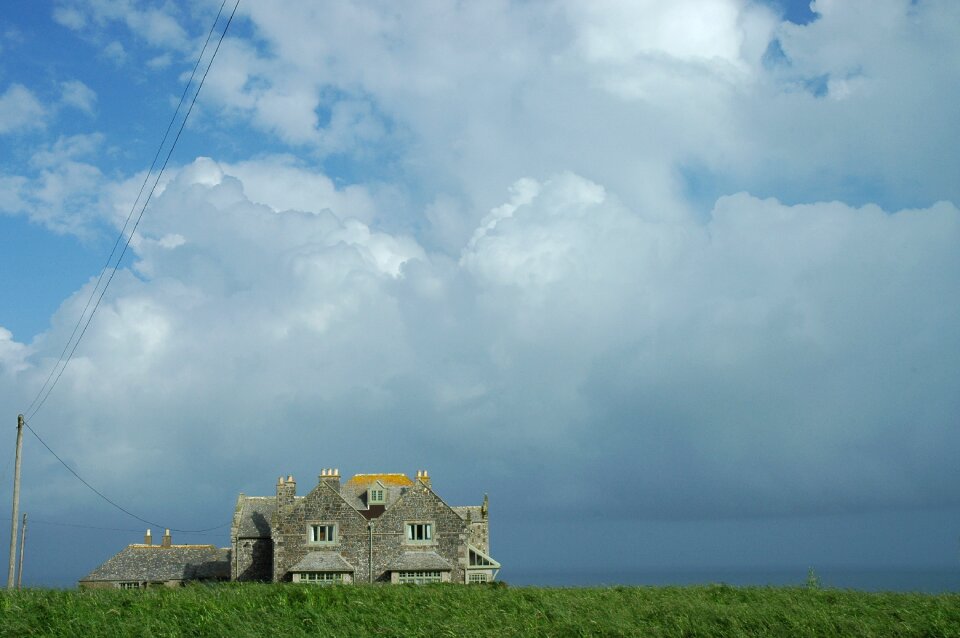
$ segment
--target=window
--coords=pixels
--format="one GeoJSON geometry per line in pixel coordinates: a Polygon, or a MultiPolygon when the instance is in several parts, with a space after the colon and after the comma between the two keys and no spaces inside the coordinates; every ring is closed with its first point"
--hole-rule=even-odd
{"type": "Polygon", "coordinates": [[[310,543],[315,544],[332,544],[336,542],[336,524],[310,524],[308,527],[308,538],[310,543]]]}
{"type": "Polygon", "coordinates": [[[119,582],[119,589],[141,589],[141,583],[139,582],[119,582]]]}
{"type": "Polygon", "coordinates": [[[304,583],[323,585],[343,583],[343,573],[337,572],[304,572],[299,574],[299,582],[304,583]]]}
{"type": "Polygon", "coordinates": [[[409,584],[419,584],[438,583],[442,581],[441,571],[401,571],[399,574],[399,582],[409,584]]]}
{"type": "Polygon", "coordinates": [[[426,543],[432,541],[432,523],[409,523],[405,526],[407,531],[406,536],[407,542],[414,543],[426,543]]]}
{"type": "Polygon", "coordinates": [[[469,566],[494,566],[493,562],[478,552],[471,548],[469,551],[469,566]]]}
{"type": "Polygon", "coordinates": [[[489,579],[489,574],[485,572],[481,572],[479,573],[470,573],[468,582],[471,584],[483,583],[487,583],[489,579]]]}
{"type": "Polygon", "coordinates": [[[382,504],[385,502],[384,497],[384,489],[370,489],[368,496],[368,504],[382,504]]]}

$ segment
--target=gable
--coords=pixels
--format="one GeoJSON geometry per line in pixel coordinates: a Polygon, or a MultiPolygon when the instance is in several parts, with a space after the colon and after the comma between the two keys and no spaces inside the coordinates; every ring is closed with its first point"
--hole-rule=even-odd
{"type": "Polygon", "coordinates": [[[249,497],[241,495],[238,510],[238,520],[236,526],[236,538],[271,538],[271,522],[276,511],[276,497],[249,497]]]}
{"type": "Polygon", "coordinates": [[[407,489],[379,518],[383,525],[395,527],[406,520],[421,519],[431,519],[439,523],[443,521],[456,527],[463,527],[466,522],[451,508],[429,487],[421,483],[407,489]]]}

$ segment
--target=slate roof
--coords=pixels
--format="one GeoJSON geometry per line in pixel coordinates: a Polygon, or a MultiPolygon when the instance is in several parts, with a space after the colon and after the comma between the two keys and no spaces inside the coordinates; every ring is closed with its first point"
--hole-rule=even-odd
{"type": "Polygon", "coordinates": [[[241,508],[237,538],[271,538],[271,521],[276,509],[276,496],[247,496],[243,495],[240,504],[241,508]]]}
{"type": "Polygon", "coordinates": [[[418,571],[429,570],[448,571],[452,570],[451,565],[434,551],[407,551],[390,563],[386,568],[390,571],[418,571]]]}
{"type": "Polygon", "coordinates": [[[332,551],[315,551],[309,553],[301,560],[288,570],[292,572],[354,572],[355,570],[339,553],[332,551]]]}
{"type": "Polygon", "coordinates": [[[355,509],[361,512],[367,511],[366,494],[367,490],[379,481],[385,488],[385,500],[384,507],[375,515],[379,516],[385,509],[389,509],[409,487],[413,486],[414,482],[403,473],[381,473],[379,474],[357,474],[341,485],[340,492],[343,498],[355,509]]]}
{"type": "Polygon", "coordinates": [[[454,506],[450,508],[464,520],[470,520],[474,522],[480,522],[482,519],[482,506],[454,506]]]}
{"type": "Polygon", "coordinates": [[[166,548],[156,545],[131,545],[109,559],[85,577],[79,582],[102,581],[132,581],[211,580],[230,580],[230,548],[218,548],[212,545],[176,545],[166,548]]]}

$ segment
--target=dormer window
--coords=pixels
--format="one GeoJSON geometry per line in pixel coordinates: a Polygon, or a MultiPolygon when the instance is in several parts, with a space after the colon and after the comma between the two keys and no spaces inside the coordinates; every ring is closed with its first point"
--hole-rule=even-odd
{"type": "Polygon", "coordinates": [[[368,492],[368,505],[375,504],[385,504],[384,491],[382,488],[371,488],[368,492]]]}

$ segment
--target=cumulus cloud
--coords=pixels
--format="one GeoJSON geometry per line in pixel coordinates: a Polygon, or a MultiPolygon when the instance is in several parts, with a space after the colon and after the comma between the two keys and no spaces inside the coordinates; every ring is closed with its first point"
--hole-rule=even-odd
{"type": "Polygon", "coordinates": [[[105,181],[100,170],[92,163],[103,140],[103,134],[62,136],[53,143],[37,149],[30,158],[29,170],[20,175],[0,173],[0,179],[7,187],[5,196],[0,197],[0,211],[9,214],[25,214],[34,222],[42,224],[55,231],[87,236],[109,215],[107,205],[101,203],[105,181]]]}
{"type": "Polygon", "coordinates": [[[89,114],[93,113],[97,97],[95,92],[82,82],[75,80],[60,83],[62,91],[61,100],[64,105],[76,108],[89,114]]]}
{"type": "Polygon", "coordinates": [[[11,84],[0,96],[0,134],[6,134],[19,131],[44,128],[48,111],[32,92],[21,84],[11,84]]]}
{"type": "MultiPolygon", "coordinates": [[[[230,166],[200,159],[170,180],[138,233],[134,271],[121,273],[41,423],[100,484],[126,472],[141,475],[203,461],[220,481],[248,481],[258,472],[271,477],[278,466],[315,469],[317,453],[354,464],[415,464],[424,441],[431,441],[433,473],[455,478],[482,458],[468,454],[482,440],[498,449],[498,461],[488,480],[504,486],[522,472],[527,485],[544,487],[566,480],[572,466],[617,485],[633,481],[639,465],[647,478],[631,489],[647,505],[642,516],[724,515],[956,503],[948,487],[957,477],[948,442],[960,443],[951,423],[960,405],[949,390],[960,380],[953,355],[960,343],[955,313],[942,303],[960,283],[956,243],[960,236],[960,212],[951,204],[894,212],[829,203],[792,206],[742,193],[719,199],[707,223],[659,221],[636,214],[603,186],[572,173],[518,181],[507,201],[490,212],[464,247],[458,262],[426,251],[411,237],[387,234],[343,213],[292,210],[264,189],[255,204],[230,166]],[[295,447],[267,444],[289,435],[300,441],[295,447]],[[358,447],[357,436],[380,443],[358,447]]],[[[6,373],[24,390],[38,386],[88,293],[86,288],[66,302],[29,357],[5,358],[6,373]]],[[[564,507],[613,507],[603,494],[564,490],[564,507]]],[[[529,508],[522,495],[504,489],[502,508],[529,508]]],[[[540,508],[561,505],[540,488],[540,508]]],[[[144,489],[135,478],[120,493],[144,489]]]]}
{"type": "Polygon", "coordinates": [[[60,0],[53,11],[53,17],[59,24],[74,30],[81,30],[87,28],[103,29],[112,23],[121,23],[128,27],[131,31],[151,45],[181,48],[187,44],[186,33],[177,20],[174,6],[170,4],[160,7],[144,7],[139,3],[123,0],[116,2],[78,2],[74,0],[60,0]]]}
{"type": "Polygon", "coordinates": [[[102,55],[118,66],[124,64],[127,58],[127,52],[123,44],[118,41],[112,41],[105,46],[102,51],[102,55]]]}
{"type": "MultiPolygon", "coordinates": [[[[416,2],[403,6],[266,0],[240,5],[251,36],[229,36],[204,89],[202,125],[251,126],[277,154],[223,161],[200,159],[167,175],[132,243],[133,262],[119,273],[79,352],[37,422],[94,482],[133,502],[147,492],[156,515],[201,519],[241,491],[264,493],[263,478],[335,464],[358,471],[429,466],[453,501],[472,500],[481,474],[507,521],[536,516],[723,517],[957,505],[956,467],[960,326],[952,300],[960,283],[957,128],[955,6],[948,2],[815,2],[819,18],[807,25],[778,23],[771,10],[744,0],[619,3],[416,2]],[[640,507],[623,509],[618,486],[627,486],[640,507]]],[[[135,197],[143,174],[116,181],[97,169],[98,137],[77,135],[45,146],[19,174],[1,175],[0,206],[70,232],[107,220],[119,228],[135,197]]],[[[42,382],[88,296],[92,281],[62,305],[47,330],[28,345],[0,336],[3,401],[31,394],[42,382]]],[[[83,14],[90,25],[122,23],[146,41],[172,24],[107,12],[96,3],[83,14]]],[[[52,483],[28,488],[47,504],[66,504],[73,496],[52,483]]],[[[157,41],[160,55],[182,55],[174,32],[169,46],[157,41]]]]}

